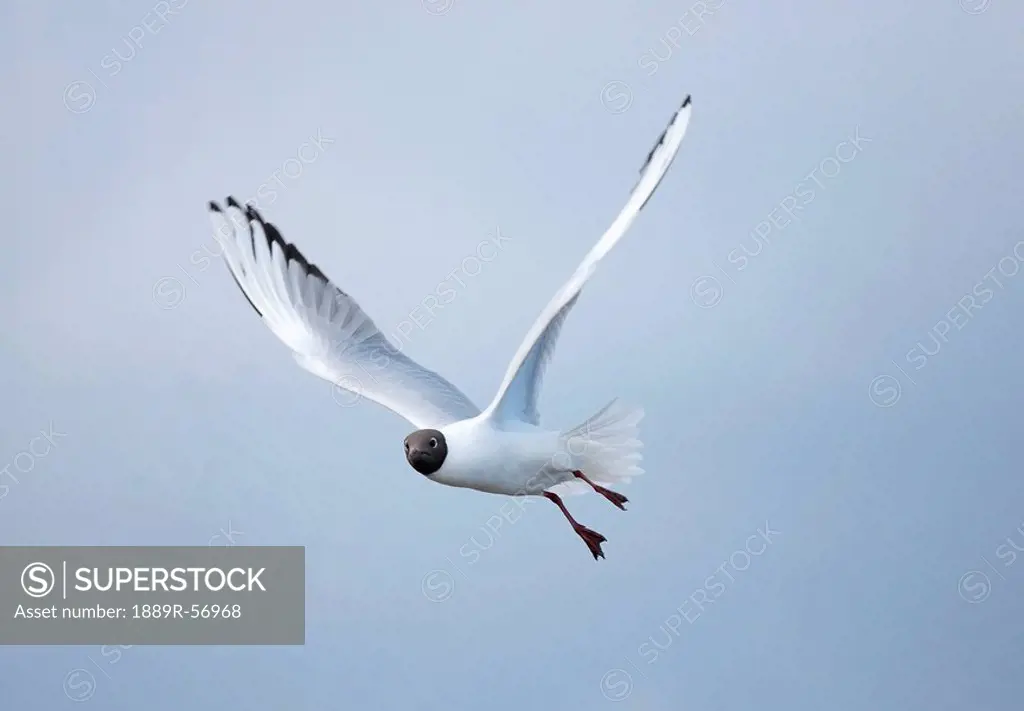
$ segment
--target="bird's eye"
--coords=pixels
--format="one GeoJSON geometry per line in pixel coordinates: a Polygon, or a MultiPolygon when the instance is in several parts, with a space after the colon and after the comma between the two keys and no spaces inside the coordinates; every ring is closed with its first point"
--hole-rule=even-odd
{"type": "Polygon", "coordinates": [[[436,448],[438,443],[436,438],[431,438],[429,442],[430,447],[432,448],[436,448]]]}

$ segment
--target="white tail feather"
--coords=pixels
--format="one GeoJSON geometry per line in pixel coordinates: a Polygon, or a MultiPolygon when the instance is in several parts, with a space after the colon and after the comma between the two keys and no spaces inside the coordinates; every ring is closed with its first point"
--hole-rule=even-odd
{"type": "MultiPolygon", "coordinates": [[[[571,458],[573,467],[581,471],[595,483],[609,486],[626,483],[645,471],[639,466],[642,458],[638,424],[645,414],[642,408],[625,406],[615,399],[578,426],[562,433],[563,443],[571,458]]],[[[573,494],[591,490],[585,482],[574,478],[549,489],[554,493],[573,494]]]]}

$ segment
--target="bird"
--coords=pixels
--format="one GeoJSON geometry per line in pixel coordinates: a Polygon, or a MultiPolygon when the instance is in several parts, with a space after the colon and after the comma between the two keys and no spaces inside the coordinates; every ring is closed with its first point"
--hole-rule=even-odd
{"type": "Polygon", "coordinates": [[[412,469],[435,483],[513,497],[541,496],[556,504],[596,560],[604,557],[605,536],[575,521],[560,495],[593,490],[624,511],[627,497],[607,487],[627,482],[643,472],[638,424],[644,415],[642,408],[623,405],[616,397],[577,427],[556,430],[540,424],[538,402],[543,378],[563,324],[600,262],[625,234],[662,181],[679,150],[691,117],[691,97],[687,95],[647,156],[623,209],[539,315],[512,359],[491,404],[481,410],[451,382],[405,355],[389,341],[356,301],[281,235],[277,227],[263,218],[254,205],[227,198],[224,207],[211,200],[208,211],[223,258],[234,281],[271,332],[290,349],[299,366],[334,385],[385,407],[417,428],[402,440],[406,459],[412,469]]]}

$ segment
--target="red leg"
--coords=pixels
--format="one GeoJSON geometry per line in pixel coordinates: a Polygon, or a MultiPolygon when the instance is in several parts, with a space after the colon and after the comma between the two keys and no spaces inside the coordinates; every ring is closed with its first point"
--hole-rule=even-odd
{"type": "Polygon", "coordinates": [[[557,505],[568,520],[577,534],[581,537],[588,547],[596,561],[599,557],[604,558],[604,554],[601,548],[601,543],[605,542],[606,538],[602,535],[578,523],[567,510],[559,496],[550,492],[544,492],[543,495],[557,505]]]}
{"type": "Polygon", "coordinates": [[[581,479],[590,485],[595,491],[603,496],[616,506],[622,510],[626,510],[624,505],[628,500],[626,496],[596,484],[589,479],[582,471],[574,471],[575,477],[581,479]]]}

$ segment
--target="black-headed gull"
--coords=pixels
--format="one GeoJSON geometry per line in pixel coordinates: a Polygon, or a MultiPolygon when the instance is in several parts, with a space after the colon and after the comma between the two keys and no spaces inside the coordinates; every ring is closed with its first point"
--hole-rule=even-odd
{"type": "Polygon", "coordinates": [[[604,556],[601,546],[606,537],[574,521],[558,494],[592,488],[623,510],[626,497],[601,485],[625,483],[642,472],[638,427],[644,411],[619,405],[616,399],[574,429],[554,430],[539,426],[537,402],[544,370],[552,354],[561,326],[597,265],[625,233],[656,190],[680,148],[691,115],[691,100],[687,96],[641,167],[640,177],[622,211],[539,316],[512,360],[493,401],[482,412],[463,393],[441,376],[419,365],[395,348],[354,300],[311,263],[250,205],[243,206],[229,196],[225,210],[212,201],[209,205],[216,235],[231,273],[244,295],[273,333],[291,349],[300,366],[326,380],[392,410],[418,428],[404,439],[406,458],[413,469],[438,483],[511,496],[545,496],[559,507],[596,559],[604,556]],[[232,220],[237,216],[248,229],[236,229],[232,220]]]}

